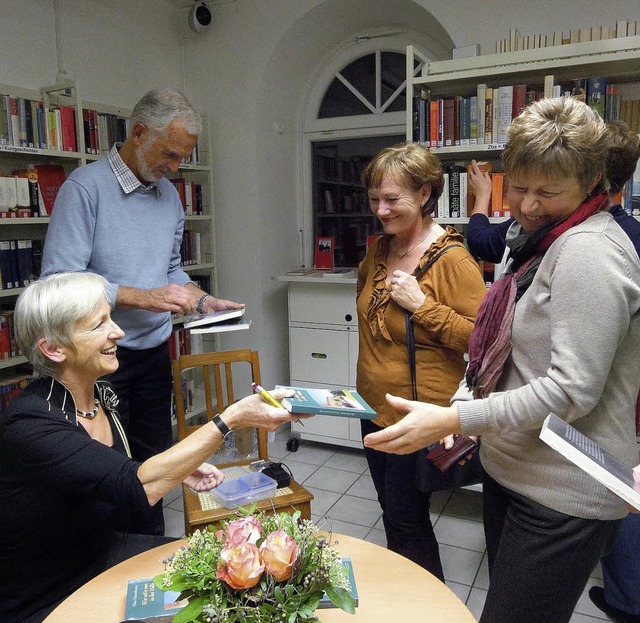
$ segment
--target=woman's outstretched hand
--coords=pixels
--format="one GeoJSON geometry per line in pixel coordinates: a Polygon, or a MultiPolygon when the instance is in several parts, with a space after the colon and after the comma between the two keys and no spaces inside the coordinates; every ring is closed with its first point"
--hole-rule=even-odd
{"type": "Polygon", "coordinates": [[[446,437],[447,435],[461,432],[456,407],[442,407],[432,404],[407,400],[387,393],[386,398],[390,406],[397,410],[406,414],[399,422],[380,431],[365,436],[363,442],[366,447],[390,453],[401,454],[407,454],[423,448],[446,437]]]}

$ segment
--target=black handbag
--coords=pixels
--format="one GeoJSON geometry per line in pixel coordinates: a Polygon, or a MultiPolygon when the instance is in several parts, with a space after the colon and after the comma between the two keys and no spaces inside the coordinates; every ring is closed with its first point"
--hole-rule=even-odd
{"type": "MultiPolygon", "coordinates": [[[[415,456],[416,464],[415,487],[422,492],[432,492],[452,489],[479,483],[482,479],[482,468],[477,447],[473,452],[471,459],[466,459],[464,464],[455,463],[444,472],[426,456],[442,444],[438,442],[416,452],[415,456]]],[[[416,355],[415,348],[415,334],[410,312],[405,309],[406,336],[412,387],[412,400],[417,401],[416,355]]],[[[443,249],[421,267],[414,272],[413,276],[417,278],[421,276],[445,253],[452,247],[461,246],[457,244],[452,244],[443,249]]],[[[442,456],[446,451],[436,453],[442,456]]]]}

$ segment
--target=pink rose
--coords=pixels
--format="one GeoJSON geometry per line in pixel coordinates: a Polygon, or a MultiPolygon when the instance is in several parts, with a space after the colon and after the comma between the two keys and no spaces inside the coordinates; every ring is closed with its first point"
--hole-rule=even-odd
{"type": "Polygon", "coordinates": [[[229,544],[236,544],[244,542],[256,543],[260,537],[262,532],[262,528],[255,516],[251,515],[246,517],[235,520],[228,523],[226,529],[226,542],[229,544]]]}
{"type": "Polygon", "coordinates": [[[298,555],[298,546],[295,540],[282,530],[277,530],[267,536],[264,542],[261,546],[261,552],[263,561],[266,567],[266,571],[273,576],[276,581],[281,581],[289,579],[292,573],[293,567],[298,555]]]}
{"type": "Polygon", "coordinates": [[[224,581],[230,586],[235,589],[243,589],[250,588],[256,585],[260,579],[264,570],[265,566],[262,562],[260,552],[255,544],[247,542],[243,542],[235,545],[231,544],[226,545],[221,551],[220,556],[224,563],[218,563],[218,568],[216,574],[217,578],[224,581]]]}

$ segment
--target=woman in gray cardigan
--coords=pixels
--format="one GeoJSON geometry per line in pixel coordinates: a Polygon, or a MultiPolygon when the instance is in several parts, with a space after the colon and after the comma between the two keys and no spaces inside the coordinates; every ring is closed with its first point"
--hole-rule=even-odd
{"type": "Polygon", "coordinates": [[[585,104],[569,98],[544,99],[529,106],[510,126],[502,163],[509,181],[508,200],[519,227],[511,228],[508,242],[513,254],[507,275],[491,287],[483,302],[470,343],[470,363],[466,379],[475,399],[441,407],[388,396],[389,403],[408,414],[399,423],[364,439],[364,445],[389,452],[408,453],[453,433],[482,435],[481,459],[487,475],[483,484],[485,529],[491,581],[480,623],[567,622],[595,564],[609,549],[627,509],[622,501],[538,439],[543,420],[553,411],[630,466],[639,462],[635,438],[635,407],[640,385],[640,264],[633,245],[605,208],[608,202],[604,163],[608,147],[603,120],[585,104]]]}

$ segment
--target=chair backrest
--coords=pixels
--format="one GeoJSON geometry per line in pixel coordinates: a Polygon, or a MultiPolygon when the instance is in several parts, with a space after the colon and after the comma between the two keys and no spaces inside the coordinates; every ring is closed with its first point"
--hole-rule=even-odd
{"type": "MultiPolygon", "coordinates": [[[[180,356],[173,363],[173,378],[178,434],[178,438],[182,440],[204,424],[188,424],[186,416],[191,414],[186,413],[183,381],[184,373],[189,370],[195,370],[196,383],[201,384],[204,392],[204,404],[207,423],[217,414],[223,411],[236,400],[234,391],[233,374],[244,377],[250,371],[250,379],[247,385],[250,394],[250,382],[260,383],[260,369],[258,352],[247,349],[187,355],[180,356]]],[[[257,429],[258,447],[258,459],[268,460],[267,432],[263,429],[257,429]]],[[[232,463],[237,465],[250,463],[254,458],[250,458],[232,463]]]]}

